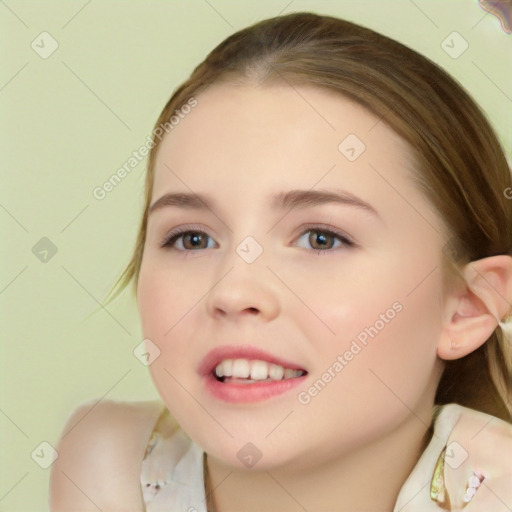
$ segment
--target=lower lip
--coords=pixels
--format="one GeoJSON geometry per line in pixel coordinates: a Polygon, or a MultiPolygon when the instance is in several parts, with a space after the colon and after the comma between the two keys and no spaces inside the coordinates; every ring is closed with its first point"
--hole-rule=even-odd
{"type": "Polygon", "coordinates": [[[204,377],[207,391],[216,398],[231,403],[246,403],[262,401],[287,392],[302,383],[308,374],[302,376],[278,381],[269,381],[246,384],[234,383],[224,383],[218,380],[212,375],[208,375],[204,377]]]}

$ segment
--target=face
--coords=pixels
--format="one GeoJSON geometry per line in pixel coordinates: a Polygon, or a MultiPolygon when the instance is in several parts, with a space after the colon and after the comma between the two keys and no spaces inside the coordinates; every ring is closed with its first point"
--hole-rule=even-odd
{"type": "Polygon", "coordinates": [[[198,103],[165,138],[157,153],[150,214],[138,285],[138,301],[143,333],[160,352],[149,368],[162,399],[183,428],[207,453],[228,465],[244,467],[246,455],[261,457],[258,468],[314,465],[368,443],[389,432],[415,413],[429,415],[441,366],[435,350],[442,326],[441,223],[410,177],[414,162],[407,144],[379,119],[354,102],[322,89],[281,85],[265,87],[218,84],[196,97],[198,103]],[[165,194],[193,194],[201,197],[199,204],[170,197],[156,204],[165,194]],[[213,374],[219,362],[225,375],[220,382],[213,374]]]}

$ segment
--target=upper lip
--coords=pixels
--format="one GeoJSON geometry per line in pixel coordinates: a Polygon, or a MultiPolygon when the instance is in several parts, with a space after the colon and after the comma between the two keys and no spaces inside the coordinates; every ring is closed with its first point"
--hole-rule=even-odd
{"type": "Polygon", "coordinates": [[[237,359],[260,360],[270,363],[282,366],[286,368],[306,371],[303,367],[294,363],[275,356],[257,347],[249,345],[222,345],[214,348],[207,353],[201,361],[199,368],[199,375],[204,376],[211,374],[219,363],[226,359],[237,359]]]}

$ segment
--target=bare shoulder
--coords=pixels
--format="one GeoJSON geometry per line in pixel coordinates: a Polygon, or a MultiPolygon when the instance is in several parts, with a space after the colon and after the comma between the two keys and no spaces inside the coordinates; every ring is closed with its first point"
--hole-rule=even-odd
{"type": "Polygon", "coordinates": [[[68,416],[57,445],[58,457],[52,467],[50,478],[50,508],[51,512],[76,511],[96,511],[100,509],[106,511],[139,511],[143,509],[142,495],[140,488],[140,472],[147,443],[153,429],[164,408],[160,401],[128,402],[108,400],[92,400],[79,405],[68,416]]]}

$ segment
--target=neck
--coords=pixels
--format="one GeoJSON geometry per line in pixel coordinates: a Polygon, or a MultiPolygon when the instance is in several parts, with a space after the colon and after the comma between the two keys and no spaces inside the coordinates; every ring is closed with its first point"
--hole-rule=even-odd
{"type": "Polygon", "coordinates": [[[295,464],[265,471],[241,470],[225,465],[217,459],[207,456],[208,483],[215,512],[278,512],[296,512],[304,510],[347,512],[361,511],[382,512],[392,512],[400,489],[411,472],[430,438],[430,423],[431,417],[430,410],[420,415],[421,419],[411,413],[403,423],[390,433],[350,453],[313,468],[297,468],[295,464]]]}

